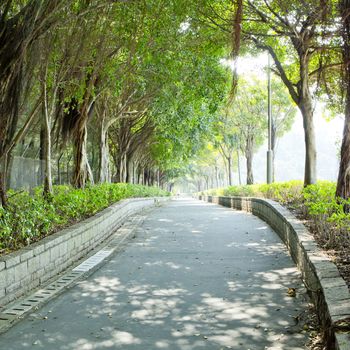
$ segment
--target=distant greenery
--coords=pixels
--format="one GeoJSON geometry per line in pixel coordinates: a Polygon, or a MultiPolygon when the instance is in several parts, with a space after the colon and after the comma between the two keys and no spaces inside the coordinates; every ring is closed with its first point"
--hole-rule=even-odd
{"type": "Polygon", "coordinates": [[[350,206],[350,201],[335,197],[336,183],[328,181],[320,181],[315,184],[303,188],[303,181],[291,181],[269,184],[260,184],[241,186],[232,186],[225,188],[210,190],[202,193],[204,194],[218,196],[238,196],[261,197],[275,200],[294,209],[298,209],[299,213],[311,219],[319,236],[326,245],[333,247],[335,244],[346,241],[348,245],[350,241],[349,231],[350,227],[350,214],[348,210],[350,206]]]}
{"type": "Polygon", "coordinates": [[[21,192],[9,191],[9,205],[6,210],[0,207],[0,251],[5,252],[22,247],[36,241],[45,236],[56,231],[61,228],[78,221],[93,215],[99,211],[120,200],[127,198],[162,196],[168,196],[170,193],[155,187],[149,187],[122,183],[114,184],[107,183],[87,187],[84,189],[76,189],[70,186],[54,186],[54,193],[49,201],[45,200],[42,195],[43,187],[36,188],[32,194],[26,191],[21,192]]]}

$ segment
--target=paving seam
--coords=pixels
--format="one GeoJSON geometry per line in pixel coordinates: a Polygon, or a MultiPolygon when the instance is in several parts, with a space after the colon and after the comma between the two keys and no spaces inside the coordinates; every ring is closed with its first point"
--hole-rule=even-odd
{"type": "Polygon", "coordinates": [[[7,305],[5,309],[1,310],[0,315],[0,334],[5,332],[34,311],[36,311],[47,303],[61,294],[66,290],[76,285],[77,282],[86,278],[91,275],[108,261],[116,253],[126,244],[126,242],[143,222],[149,213],[156,208],[152,207],[144,210],[140,213],[134,215],[112,234],[108,240],[100,244],[97,249],[85,257],[83,261],[80,261],[78,265],[70,268],[54,280],[32,293],[16,300],[7,305]]]}

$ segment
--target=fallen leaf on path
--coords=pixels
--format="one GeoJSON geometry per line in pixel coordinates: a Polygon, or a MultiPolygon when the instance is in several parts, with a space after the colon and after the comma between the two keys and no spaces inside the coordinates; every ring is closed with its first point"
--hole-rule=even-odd
{"type": "Polygon", "coordinates": [[[291,297],[295,297],[296,295],[296,289],[294,288],[288,288],[287,293],[287,295],[291,297]]]}

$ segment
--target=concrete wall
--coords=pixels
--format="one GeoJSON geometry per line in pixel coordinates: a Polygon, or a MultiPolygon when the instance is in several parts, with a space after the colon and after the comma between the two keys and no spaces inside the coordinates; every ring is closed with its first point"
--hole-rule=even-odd
{"type": "Polygon", "coordinates": [[[271,200],[256,198],[200,196],[199,199],[218,204],[231,208],[250,212],[267,222],[278,234],[288,248],[293,259],[301,272],[305,284],[316,307],[318,314],[323,326],[326,330],[329,343],[329,349],[350,350],[350,295],[349,290],[344,280],[340,275],[336,266],[330,259],[317,245],[312,236],[301,222],[297,219],[286,209],[279,204],[271,200]]]}
{"type": "Polygon", "coordinates": [[[23,294],[45,282],[54,276],[63,271],[82,257],[113,233],[113,231],[124,223],[129,216],[145,208],[154,205],[154,198],[144,199],[130,199],[119,202],[91,217],[66,229],[62,230],[47,237],[38,242],[16,252],[9,254],[0,257],[0,313],[1,307],[23,294]]]}

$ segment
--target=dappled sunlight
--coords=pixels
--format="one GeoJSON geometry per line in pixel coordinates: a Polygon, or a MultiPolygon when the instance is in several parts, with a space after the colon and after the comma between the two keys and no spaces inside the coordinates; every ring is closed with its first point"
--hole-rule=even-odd
{"type": "Polygon", "coordinates": [[[255,229],[260,231],[261,230],[267,230],[268,228],[268,226],[262,226],[257,228],[255,229]]]}
{"type": "Polygon", "coordinates": [[[104,276],[93,279],[91,282],[80,282],[80,287],[82,291],[81,296],[93,296],[97,297],[98,295],[102,293],[106,296],[114,295],[118,291],[123,290],[123,286],[121,286],[121,281],[117,278],[107,278],[104,276]]]}
{"type": "Polygon", "coordinates": [[[69,307],[69,314],[75,317],[68,318],[60,303],[54,303],[42,313],[42,317],[33,320],[21,337],[21,349],[30,349],[38,336],[30,327],[34,323],[45,329],[36,345],[37,349],[55,349],[56,342],[65,343],[58,349],[71,350],[91,349],[158,350],[211,350],[225,348],[239,350],[273,348],[300,350],[306,335],[299,333],[300,327],[295,331],[295,318],[304,306],[304,292],[296,270],[277,237],[273,236],[269,227],[254,219],[232,211],[227,213],[220,209],[212,213],[213,207],[207,207],[207,212],[197,220],[198,209],[186,207],[183,220],[175,221],[174,216],[178,209],[173,202],[156,216],[148,218],[124,250],[112,258],[108,264],[85,281],[81,281],[67,294],[65,302],[69,307]],[[291,298],[286,293],[289,287],[297,288],[296,298],[291,298]],[[242,228],[240,223],[243,219],[248,221],[242,228]]]}
{"type": "Polygon", "coordinates": [[[110,339],[99,341],[93,341],[86,339],[80,339],[70,345],[63,348],[65,350],[78,350],[76,349],[83,350],[106,349],[115,347],[116,346],[121,346],[136,345],[141,344],[141,340],[132,335],[131,333],[127,332],[112,330],[107,330],[109,335],[110,339]]]}

